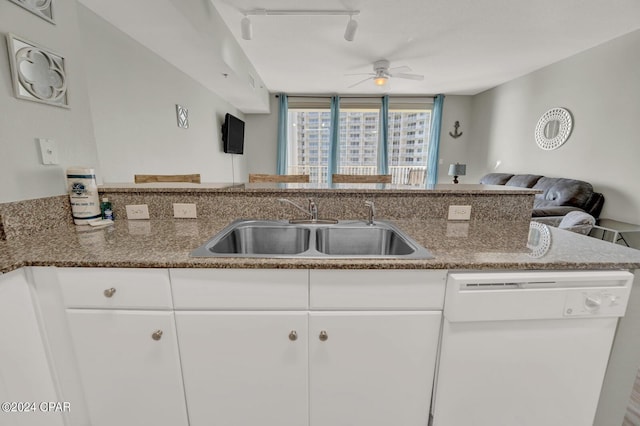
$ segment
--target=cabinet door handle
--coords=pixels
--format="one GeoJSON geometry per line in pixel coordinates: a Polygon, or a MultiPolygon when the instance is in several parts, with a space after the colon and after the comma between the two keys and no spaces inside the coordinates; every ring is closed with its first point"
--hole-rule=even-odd
{"type": "Polygon", "coordinates": [[[161,339],[163,334],[163,331],[161,330],[155,330],[157,331],[153,332],[151,336],[153,340],[157,341],[161,339]]]}
{"type": "Polygon", "coordinates": [[[115,288],[111,288],[104,290],[104,292],[103,293],[105,297],[110,298],[115,294],[116,290],[115,288]]]}
{"type": "Polygon", "coordinates": [[[324,342],[325,341],[328,339],[328,335],[326,331],[322,330],[319,335],[319,340],[324,342]]]}
{"type": "Polygon", "coordinates": [[[297,332],[294,330],[292,330],[289,334],[289,340],[294,341],[296,341],[298,337],[297,332]]]}

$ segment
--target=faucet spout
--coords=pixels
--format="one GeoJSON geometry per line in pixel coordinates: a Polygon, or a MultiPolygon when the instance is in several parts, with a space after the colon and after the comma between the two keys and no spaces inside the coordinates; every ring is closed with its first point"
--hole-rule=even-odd
{"type": "Polygon", "coordinates": [[[322,224],[334,224],[339,222],[335,219],[318,219],[318,210],[317,205],[312,199],[308,199],[308,208],[306,209],[300,205],[287,199],[283,199],[278,199],[278,201],[290,204],[297,209],[306,214],[310,218],[300,219],[290,219],[289,222],[292,223],[299,223],[322,224]]]}
{"type": "Polygon", "coordinates": [[[375,205],[373,201],[366,200],[364,205],[368,207],[368,217],[367,224],[371,226],[374,225],[375,215],[375,205]]]}
{"type": "MultiPolygon", "coordinates": [[[[311,211],[311,206],[312,200],[309,200],[309,209],[306,209],[298,204],[290,200],[282,198],[281,197],[278,201],[290,204],[291,205],[297,209],[308,215],[313,219],[313,215],[311,211]]],[[[317,215],[317,206],[316,208],[316,217],[317,215]]]]}

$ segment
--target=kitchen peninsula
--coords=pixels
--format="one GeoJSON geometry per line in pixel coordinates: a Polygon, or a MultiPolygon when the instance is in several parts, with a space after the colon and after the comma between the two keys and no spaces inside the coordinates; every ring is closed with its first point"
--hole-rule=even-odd
{"type": "MultiPolygon", "coordinates": [[[[640,267],[639,251],[543,225],[530,225],[530,211],[535,191],[477,186],[445,185],[431,189],[353,187],[315,188],[296,185],[172,185],[103,185],[99,190],[114,204],[116,223],[103,228],[73,225],[66,196],[1,205],[6,240],[0,242],[0,268],[5,288],[32,289],[35,296],[7,294],[5,315],[12,315],[10,306],[35,305],[30,329],[20,335],[42,336],[39,366],[45,373],[51,364],[55,371],[32,378],[40,386],[29,389],[52,389],[50,399],[72,400],[73,412],[62,414],[72,426],[121,424],[202,425],[210,421],[212,403],[221,422],[242,419],[243,424],[256,424],[258,416],[279,425],[329,425],[346,416],[356,424],[381,424],[406,415],[404,425],[427,423],[443,309],[451,273],[549,273],[556,277],[617,276],[640,267]],[[390,221],[433,254],[433,259],[331,258],[192,258],[190,252],[238,218],[291,219],[301,214],[279,198],[303,203],[310,197],[317,203],[320,217],[365,221],[367,213],[366,201],[375,201],[378,219],[390,221]],[[172,203],[196,203],[198,219],[173,219],[172,203]],[[126,204],[148,204],[151,220],[124,220],[126,204]],[[471,205],[471,221],[447,221],[449,205],[471,205]],[[61,223],[43,225],[43,211],[60,211],[61,223]],[[336,398],[335,382],[354,397],[336,398]],[[411,390],[400,399],[390,402],[400,389],[411,390]],[[118,410],[103,401],[117,401],[118,410]],[[276,382],[279,391],[267,391],[276,382]]],[[[606,365],[602,361],[589,381],[598,383],[583,416],[593,417],[600,390],[606,365]]],[[[616,345],[623,345],[630,331],[622,326],[616,345]]],[[[8,375],[9,387],[22,381],[24,377],[8,375]]],[[[38,424],[58,425],[53,416],[38,424]]],[[[10,348],[20,357],[20,340],[10,348]]],[[[614,346],[611,360],[620,356],[620,349],[614,346]]],[[[44,398],[37,392],[30,398],[44,398]]]]}

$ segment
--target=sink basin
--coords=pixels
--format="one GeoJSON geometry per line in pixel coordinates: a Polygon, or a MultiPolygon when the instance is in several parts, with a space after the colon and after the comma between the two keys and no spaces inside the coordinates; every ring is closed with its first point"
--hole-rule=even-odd
{"type": "Polygon", "coordinates": [[[433,258],[431,253],[389,222],[379,221],[371,225],[361,221],[339,221],[335,224],[319,223],[291,223],[283,221],[239,220],[232,223],[200,247],[191,253],[191,257],[251,257],[284,258],[312,257],[319,258],[387,258],[426,259],[433,258]]]}
{"type": "Polygon", "coordinates": [[[392,229],[384,228],[375,225],[370,227],[330,227],[318,229],[316,233],[316,247],[319,252],[331,255],[376,256],[404,256],[412,254],[415,250],[398,232],[392,229]]]}
{"type": "Polygon", "coordinates": [[[311,232],[308,228],[284,226],[259,226],[255,224],[245,224],[236,227],[208,249],[214,253],[251,254],[268,254],[289,255],[298,254],[308,250],[311,232]]]}

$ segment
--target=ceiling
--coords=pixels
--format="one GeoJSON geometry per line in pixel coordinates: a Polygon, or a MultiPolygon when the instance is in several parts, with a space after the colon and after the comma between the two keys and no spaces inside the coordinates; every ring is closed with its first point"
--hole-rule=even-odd
{"type": "Polygon", "coordinates": [[[251,75],[261,87],[271,92],[306,93],[375,94],[381,91],[370,81],[349,89],[349,87],[367,76],[348,76],[344,74],[371,72],[373,61],[388,59],[392,66],[409,66],[413,73],[425,75],[424,81],[392,79],[385,92],[395,94],[475,94],[640,28],[640,0],[487,0],[315,0],[144,0],[154,6],[144,8],[131,6],[143,0],[127,1],[79,0],[85,5],[214,91],[220,94],[220,82],[204,76],[217,70],[216,77],[229,70],[229,61],[210,61],[204,67],[191,57],[200,59],[207,42],[205,23],[196,13],[197,6],[210,11],[212,5],[247,60],[251,75]],[[253,27],[253,39],[249,41],[241,39],[240,24],[242,11],[256,8],[279,9],[326,9],[361,10],[355,18],[359,24],[354,42],[348,42],[343,37],[349,16],[250,16],[253,27]],[[181,44],[181,56],[176,56],[171,47],[152,40],[148,33],[161,31],[205,37],[200,43],[181,44]],[[170,10],[156,11],[160,3],[169,3],[176,15],[172,20],[170,10]]]}

